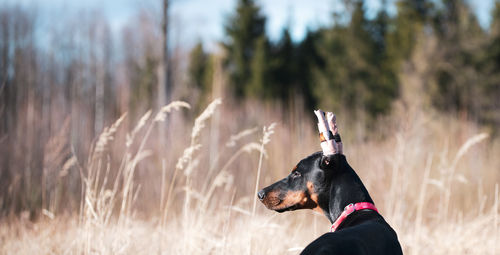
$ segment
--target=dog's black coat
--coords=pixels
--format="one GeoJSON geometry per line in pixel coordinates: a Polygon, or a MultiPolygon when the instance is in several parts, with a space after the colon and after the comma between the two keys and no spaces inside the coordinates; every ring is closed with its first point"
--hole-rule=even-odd
{"type": "MultiPolygon", "coordinates": [[[[317,152],[300,161],[296,168],[285,178],[259,191],[258,195],[260,200],[270,209],[280,212],[299,209],[320,209],[332,223],[337,219],[348,204],[360,202],[374,203],[358,176],[348,164],[344,155],[338,154],[326,157],[321,152],[317,152]]],[[[335,232],[324,234],[310,244],[303,250],[302,254],[347,254],[351,255],[360,254],[403,254],[395,232],[378,212],[364,209],[354,212],[345,219],[335,232]]]]}

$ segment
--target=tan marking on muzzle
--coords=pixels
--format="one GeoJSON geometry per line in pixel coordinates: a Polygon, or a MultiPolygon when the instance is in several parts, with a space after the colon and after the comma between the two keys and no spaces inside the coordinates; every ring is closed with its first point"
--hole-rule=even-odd
{"type": "Polygon", "coordinates": [[[313,198],[310,194],[311,193],[301,190],[299,191],[288,191],[285,197],[282,201],[277,207],[273,208],[273,210],[278,210],[293,207],[293,210],[302,209],[311,209],[315,210],[315,208],[319,208],[317,202],[317,195],[313,193],[315,201],[313,198]]]}
{"type": "Polygon", "coordinates": [[[271,191],[267,193],[266,193],[264,198],[262,201],[263,204],[269,209],[273,210],[273,208],[279,204],[280,204],[281,200],[279,198],[279,192],[275,191],[271,191]]]}
{"type": "Polygon", "coordinates": [[[281,203],[279,208],[277,209],[282,209],[293,206],[301,205],[307,202],[307,197],[305,192],[303,191],[288,191],[285,197],[281,203]]]}

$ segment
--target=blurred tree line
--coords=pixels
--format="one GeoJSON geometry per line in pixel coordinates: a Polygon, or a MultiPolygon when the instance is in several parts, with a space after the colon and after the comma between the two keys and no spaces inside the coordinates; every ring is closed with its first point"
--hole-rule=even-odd
{"type": "MultiPolygon", "coordinates": [[[[348,113],[352,116],[370,120],[390,111],[394,100],[398,99],[407,84],[402,83],[401,79],[408,67],[417,64],[414,60],[416,54],[424,54],[417,47],[431,47],[421,42],[437,41],[424,57],[428,68],[425,77],[421,77],[422,88],[412,97],[422,97],[430,105],[444,112],[461,114],[467,118],[488,125],[500,125],[500,64],[500,1],[495,1],[490,28],[484,28],[479,25],[477,18],[465,0],[399,0],[395,2],[397,13],[389,15],[386,1],[381,1],[382,7],[373,18],[368,18],[363,0],[343,1],[345,12],[332,14],[333,24],[310,32],[300,41],[293,41],[290,36],[289,28],[285,28],[280,39],[273,43],[266,34],[266,18],[255,0],[239,0],[235,11],[225,24],[226,37],[223,43],[226,52],[225,67],[230,79],[230,89],[235,96],[241,98],[255,98],[267,100],[278,100],[287,105],[300,98],[304,100],[306,108],[319,107],[348,113]]],[[[205,92],[210,90],[211,82],[205,78],[210,71],[207,60],[210,54],[204,51],[200,42],[191,52],[189,74],[191,82],[205,92]]]]}
{"type": "MultiPolygon", "coordinates": [[[[169,45],[168,67],[173,99],[183,99],[200,109],[212,96],[229,95],[239,100],[248,99],[281,104],[285,107],[304,106],[307,111],[319,107],[343,113],[354,121],[369,123],[379,116],[389,113],[396,101],[422,100],[422,107],[431,107],[491,126],[496,130],[500,123],[500,1],[495,1],[490,27],[481,27],[466,0],[399,0],[395,2],[396,13],[389,13],[387,3],[381,0],[382,8],[374,15],[368,15],[362,0],[341,0],[344,12],[332,13],[331,25],[308,31],[301,41],[292,40],[289,28],[285,28],[279,41],[270,40],[266,31],[266,19],[255,0],[239,0],[236,9],[225,23],[225,37],[222,43],[223,53],[209,53],[201,43],[186,53],[181,44],[169,45]],[[225,83],[224,92],[218,83],[225,83]]],[[[151,10],[142,10],[114,34],[106,16],[98,11],[85,11],[52,16],[45,22],[36,9],[1,3],[0,8],[0,156],[0,214],[45,208],[54,213],[64,201],[66,208],[79,208],[80,172],[67,170],[76,167],[72,156],[85,160],[92,140],[123,113],[128,112],[126,131],[148,110],[159,106],[163,72],[161,14],[151,10]]]]}
{"type": "MultiPolygon", "coordinates": [[[[158,90],[162,70],[161,61],[161,27],[154,13],[142,10],[124,26],[122,30],[114,34],[107,19],[101,12],[94,10],[79,10],[43,19],[36,9],[0,3],[0,216],[5,213],[16,213],[22,210],[34,211],[43,208],[56,213],[63,203],[65,209],[72,210],[79,207],[81,179],[76,165],[84,166],[91,145],[104,128],[112,123],[124,112],[129,112],[126,125],[135,125],[137,121],[148,109],[157,108],[158,90]],[[73,155],[80,160],[77,165],[73,155]],[[49,23],[48,28],[44,26],[44,21],[49,23]]],[[[179,51],[174,47],[170,60],[173,64],[172,73],[178,72],[179,51]]]]}

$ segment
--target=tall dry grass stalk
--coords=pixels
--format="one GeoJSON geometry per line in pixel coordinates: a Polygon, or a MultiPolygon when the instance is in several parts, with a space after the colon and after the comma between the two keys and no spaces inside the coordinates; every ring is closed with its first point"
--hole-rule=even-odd
{"type": "MultiPolygon", "coordinates": [[[[31,222],[27,216],[0,223],[0,253],[33,254],[235,254],[297,254],[311,241],[329,229],[329,223],[324,216],[306,210],[280,214],[267,210],[256,201],[256,190],[286,176],[289,169],[305,156],[319,149],[313,119],[310,124],[284,122],[278,126],[273,124],[263,128],[263,134],[255,127],[256,123],[268,123],[279,119],[280,113],[255,105],[240,109],[233,105],[226,106],[215,100],[194,121],[193,129],[189,130],[192,120],[184,120],[183,116],[173,114],[168,118],[176,123],[167,151],[154,151],[156,139],[150,136],[154,124],[165,120],[165,115],[176,109],[188,108],[188,104],[180,103],[164,108],[157,113],[147,112],[127,134],[120,133],[125,116],[114,122],[97,140],[85,165],[74,157],[67,164],[82,168],[83,194],[80,217],[72,215],[58,215],[47,209],[39,222],[31,222]],[[210,128],[219,128],[219,135],[217,158],[212,158],[210,151],[210,128]],[[206,125],[215,110],[220,111],[220,124],[206,125]],[[296,132],[290,131],[299,125],[311,127],[296,132]],[[113,153],[121,155],[120,162],[111,161],[113,153]],[[147,211],[140,204],[151,205],[147,211]],[[247,109],[257,109],[255,114],[247,109]]],[[[371,136],[383,138],[357,141],[351,130],[345,129],[343,133],[344,143],[348,143],[345,153],[350,163],[364,182],[382,214],[397,232],[405,254],[499,254],[499,204],[500,158],[500,141],[489,137],[473,124],[430,113],[400,114],[395,113],[379,130],[371,130],[371,136]]]]}
{"type": "Polygon", "coordinates": [[[131,133],[127,134],[125,143],[126,147],[130,149],[136,135],[141,129],[148,125],[147,130],[140,143],[139,147],[134,154],[128,149],[124,155],[118,171],[112,186],[107,185],[110,177],[111,164],[104,153],[118,130],[126,115],[125,113],[114,123],[108,129],[107,126],[97,140],[95,148],[90,154],[88,166],[85,173],[81,173],[83,182],[82,186],[84,189],[79,223],[85,236],[78,248],[78,253],[89,254],[95,253],[95,250],[111,253],[119,252],[124,247],[119,247],[121,242],[128,239],[123,239],[121,235],[117,234],[121,229],[127,229],[133,216],[133,205],[141,186],[134,185],[134,174],[138,163],[149,156],[151,153],[144,150],[144,146],[150,135],[155,123],[165,121],[167,113],[182,108],[187,108],[191,107],[185,102],[175,101],[160,109],[152,121],[147,123],[151,115],[151,110],[147,111],[141,118],[131,133]],[[110,234],[102,230],[110,228],[118,232],[113,232],[117,238],[108,245],[101,242],[105,239],[104,234],[110,234]],[[115,226],[110,225],[111,217],[115,211],[117,203],[120,205],[117,222],[115,226]],[[102,172],[104,167],[105,173],[102,172]]]}
{"type": "MultiPolygon", "coordinates": [[[[261,139],[260,152],[258,167],[257,172],[256,182],[254,192],[254,194],[257,194],[259,187],[259,182],[261,173],[262,165],[262,161],[263,157],[265,154],[264,146],[270,142],[270,138],[273,133],[274,133],[274,129],[277,123],[273,123],[268,126],[268,127],[264,126],[263,129],[263,138],[261,139]]],[[[252,216],[256,215],[255,214],[257,198],[256,196],[253,197],[252,216]]]]}

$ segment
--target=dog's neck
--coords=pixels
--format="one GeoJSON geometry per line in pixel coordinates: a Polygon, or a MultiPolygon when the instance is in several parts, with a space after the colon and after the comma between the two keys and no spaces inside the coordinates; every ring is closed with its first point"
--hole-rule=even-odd
{"type": "Polygon", "coordinates": [[[366,202],[374,203],[368,192],[358,176],[348,164],[344,155],[337,154],[333,156],[333,162],[335,165],[335,169],[332,169],[332,174],[329,186],[325,192],[328,192],[320,206],[323,210],[326,216],[330,221],[332,223],[340,216],[346,206],[351,203],[366,202]]]}

